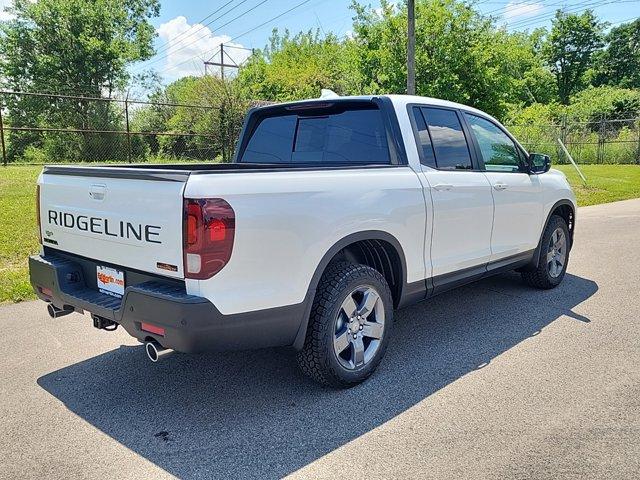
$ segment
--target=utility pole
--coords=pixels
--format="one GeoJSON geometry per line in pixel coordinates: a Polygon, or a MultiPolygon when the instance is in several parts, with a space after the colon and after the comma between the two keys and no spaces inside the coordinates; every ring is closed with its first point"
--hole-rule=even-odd
{"type": "Polygon", "coordinates": [[[416,92],[415,87],[415,0],[407,0],[408,15],[407,34],[408,35],[407,42],[407,94],[411,95],[415,95],[416,92]]]}
{"type": "MultiPolygon", "coordinates": [[[[220,67],[221,77],[224,81],[225,73],[225,67],[238,69],[240,66],[233,59],[228,52],[228,48],[225,52],[224,44],[220,44],[219,55],[219,61],[212,61],[217,56],[218,52],[217,50],[210,59],[204,62],[205,70],[205,75],[208,74],[208,66],[213,66],[220,67]],[[225,55],[227,60],[225,63],[225,55]]],[[[233,49],[251,51],[253,55],[253,49],[250,49],[233,45],[229,45],[226,47],[233,49]]]]}
{"type": "Polygon", "coordinates": [[[224,45],[222,42],[220,45],[220,63],[221,73],[221,77],[224,81],[224,45]]]}

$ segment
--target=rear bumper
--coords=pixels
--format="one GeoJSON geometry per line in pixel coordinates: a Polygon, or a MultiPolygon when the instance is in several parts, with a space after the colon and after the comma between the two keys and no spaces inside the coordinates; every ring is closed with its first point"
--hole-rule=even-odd
{"type": "Polygon", "coordinates": [[[30,282],[39,298],[62,309],[72,309],[80,313],[86,311],[119,324],[132,336],[140,340],[155,339],[164,347],[187,353],[209,351],[232,350],[292,345],[301,323],[305,310],[304,303],[260,311],[225,316],[207,299],[187,294],[183,286],[159,281],[148,281],[127,287],[122,299],[110,296],[88,287],[84,277],[85,266],[65,256],[48,254],[31,256],[29,260],[30,282]],[[141,330],[142,322],[164,328],[166,333],[162,336],[141,330]]]}

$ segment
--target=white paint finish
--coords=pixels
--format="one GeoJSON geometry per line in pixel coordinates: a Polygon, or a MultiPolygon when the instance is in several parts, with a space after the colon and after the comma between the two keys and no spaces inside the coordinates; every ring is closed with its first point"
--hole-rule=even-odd
{"type": "MultiPolygon", "coordinates": [[[[486,254],[487,224],[493,224],[490,240],[490,254],[486,261],[492,261],[535,248],[539,240],[545,221],[553,206],[560,200],[567,199],[577,208],[575,197],[563,174],[555,169],[541,175],[532,175],[508,172],[484,172],[491,186],[489,191],[493,198],[491,202],[496,214],[487,222],[487,199],[483,188],[475,191],[477,209],[469,208],[467,202],[460,201],[464,196],[451,194],[455,189],[437,191],[431,188],[430,193],[433,198],[434,219],[433,226],[433,243],[430,254],[433,266],[432,275],[438,275],[481,263],[486,254]],[[454,210],[455,221],[442,212],[443,205],[454,210]],[[497,190],[492,187],[501,183],[508,188],[497,190]]],[[[502,125],[495,118],[475,108],[449,101],[426,97],[399,95],[390,95],[397,114],[409,163],[417,171],[423,170],[432,186],[439,184],[450,185],[449,174],[458,175],[462,172],[447,172],[421,166],[407,106],[412,104],[459,109],[466,112],[480,114],[491,119],[497,124],[502,125]]],[[[469,195],[475,190],[467,185],[469,195]]],[[[425,254],[427,266],[429,254],[425,254]]],[[[526,151],[516,139],[518,146],[526,151]]]]}
{"type": "Polygon", "coordinates": [[[542,221],[544,222],[554,205],[561,200],[569,200],[573,205],[575,214],[577,217],[577,204],[575,195],[570,186],[564,173],[556,169],[552,169],[548,172],[538,176],[541,186],[541,198],[540,200],[543,205],[543,217],[542,221]]]}
{"type": "Polygon", "coordinates": [[[87,177],[64,175],[45,175],[40,176],[41,190],[41,217],[43,238],[55,239],[59,245],[45,244],[49,247],[113,264],[172,277],[182,277],[183,266],[182,251],[182,191],[184,184],[179,182],[87,177]],[[119,221],[160,226],[159,244],[130,239],[109,236],[56,225],[50,222],[48,214],[49,209],[81,215],[108,219],[111,232],[115,231],[119,221]],[[157,261],[178,266],[177,272],[158,269],[157,261]],[[90,190],[99,190],[104,194],[103,200],[93,200],[89,195],[90,190]],[[47,230],[53,234],[47,237],[47,230]]]}
{"type": "Polygon", "coordinates": [[[236,233],[232,256],[228,264],[211,279],[200,281],[200,294],[211,299],[222,313],[229,314],[299,303],[304,299],[314,273],[322,258],[337,242],[353,233],[372,230],[387,232],[398,240],[406,258],[408,282],[418,281],[426,277],[423,259],[426,215],[421,185],[415,173],[409,167],[392,167],[315,171],[291,171],[210,175],[195,175],[190,178],[185,191],[186,198],[223,197],[234,209],[236,216],[236,233]]]}
{"type": "Polygon", "coordinates": [[[543,220],[543,205],[541,201],[541,189],[540,176],[514,172],[488,172],[483,173],[491,184],[494,203],[494,214],[493,231],[491,239],[491,261],[497,260],[534,249],[537,245],[543,220]]]}
{"type": "MultiPolygon", "coordinates": [[[[186,198],[224,198],[236,212],[236,230],[232,256],[228,264],[210,280],[185,280],[187,292],[210,299],[223,314],[231,314],[295,304],[303,300],[319,262],[332,246],[350,234],[370,230],[383,231],[395,237],[402,247],[406,260],[408,283],[478,265],[536,245],[549,211],[558,200],[569,199],[575,206],[575,199],[563,175],[556,171],[537,176],[456,171],[440,171],[421,166],[406,106],[411,103],[459,108],[476,113],[474,109],[450,102],[420,97],[391,96],[401,130],[409,165],[405,167],[235,173],[193,174],[187,183],[52,175],[41,176],[43,205],[75,213],[162,226],[163,245],[140,244],[87,233],[77,235],[58,227],[54,233],[60,249],[108,263],[169,276],[183,277],[182,237],[183,191],[186,198]],[[158,271],[156,261],[178,265],[178,272],[158,271]],[[492,189],[490,181],[498,181],[501,174],[509,188],[498,192],[492,189]],[[88,194],[92,184],[98,193],[106,193],[103,201],[91,201],[88,194]],[[491,229],[494,233],[493,256],[491,248],[491,229]],[[497,214],[494,227],[494,200],[497,214]]],[[[44,231],[48,228],[46,212],[42,213],[44,231]]]]}
{"type": "Polygon", "coordinates": [[[490,185],[483,173],[470,171],[442,171],[423,166],[423,174],[430,186],[426,194],[431,197],[433,204],[433,230],[431,240],[430,256],[432,264],[432,275],[436,276],[487,263],[491,254],[490,246],[493,217],[493,202],[490,185]]]}

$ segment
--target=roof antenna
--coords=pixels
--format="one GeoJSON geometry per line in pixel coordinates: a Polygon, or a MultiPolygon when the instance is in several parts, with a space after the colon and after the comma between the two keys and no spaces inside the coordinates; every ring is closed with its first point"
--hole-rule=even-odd
{"type": "Polygon", "coordinates": [[[321,89],[321,94],[320,99],[326,99],[339,98],[339,95],[330,89],[321,89]]]}

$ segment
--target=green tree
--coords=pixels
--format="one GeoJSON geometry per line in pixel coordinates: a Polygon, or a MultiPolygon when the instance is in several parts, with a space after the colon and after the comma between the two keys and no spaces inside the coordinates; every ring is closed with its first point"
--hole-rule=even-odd
{"type": "Polygon", "coordinates": [[[585,83],[585,74],[592,64],[593,56],[603,47],[603,30],[605,25],[599,21],[591,10],[587,10],[580,14],[568,14],[558,10],[552,23],[552,28],[544,46],[543,50],[549,65],[556,78],[558,94],[560,102],[565,105],[569,104],[570,96],[584,87],[585,83]]]}
{"type": "Polygon", "coordinates": [[[152,153],[168,156],[211,160],[220,157],[222,161],[230,161],[243,119],[251,103],[244,98],[236,79],[224,79],[215,76],[185,77],[178,80],[152,95],[150,100],[157,103],[136,110],[132,123],[136,131],[161,132],[166,135],[147,135],[146,140],[152,153]]]}
{"type": "Polygon", "coordinates": [[[20,90],[49,91],[100,96],[106,89],[107,93],[124,86],[129,76],[126,69],[128,64],[147,59],[153,54],[152,41],[155,35],[154,28],[147,20],[159,14],[159,0],[37,0],[15,0],[11,11],[17,18],[0,24],[0,71],[4,86],[20,90]]]}
{"type": "Polygon", "coordinates": [[[628,88],[640,88],[640,18],[634,21],[612,28],[606,37],[607,47],[598,57],[595,68],[594,81],[596,85],[604,84],[628,88]]]}
{"type": "MultiPolygon", "coordinates": [[[[148,59],[153,53],[152,43],[155,33],[149,19],[159,14],[159,0],[15,0],[10,12],[16,15],[14,19],[0,23],[0,86],[18,91],[46,92],[97,97],[111,97],[116,90],[124,88],[129,78],[127,66],[134,62],[148,59]]],[[[82,101],[78,99],[53,101],[45,97],[14,96],[7,98],[9,122],[14,126],[32,126],[85,129],[110,129],[119,122],[120,116],[109,102],[82,101]]],[[[27,146],[48,146],[56,156],[62,156],[63,150],[77,157],[84,156],[87,150],[104,152],[104,148],[91,148],[92,141],[103,146],[105,139],[87,136],[42,135],[31,133],[12,132],[10,140],[12,157],[20,156],[27,146]]]]}
{"type": "Polygon", "coordinates": [[[274,29],[268,47],[256,52],[239,72],[238,81],[246,96],[255,100],[283,101],[318,97],[322,88],[329,88],[340,94],[353,93],[354,76],[355,70],[350,59],[350,51],[348,42],[342,42],[333,34],[321,37],[319,32],[304,32],[291,36],[287,30],[282,34],[274,29]]]}
{"type": "MultiPolygon", "coordinates": [[[[566,110],[568,115],[575,120],[582,122],[592,122],[596,123],[604,119],[609,120],[625,120],[637,118],[640,114],[640,91],[636,89],[627,89],[608,86],[601,86],[597,87],[590,87],[579,92],[572,96],[571,103],[566,110]]],[[[614,123],[609,127],[613,129],[622,124],[624,122],[618,122],[618,124],[614,123]]]]}
{"type": "MultiPolygon", "coordinates": [[[[522,33],[512,34],[496,28],[492,19],[480,15],[470,4],[456,0],[417,0],[416,5],[416,85],[418,94],[446,99],[472,105],[502,118],[511,104],[529,104],[536,101],[548,101],[553,88],[549,88],[552,79],[539,54],[539,34],[531,35],[522,33]]],[[[352,7],[355,11],[353,43],[356,47],[355,61],[364,93],[404,93],[406,82],[406,9],[384,1],[380,10],[354,3],[352,7]]]]}

